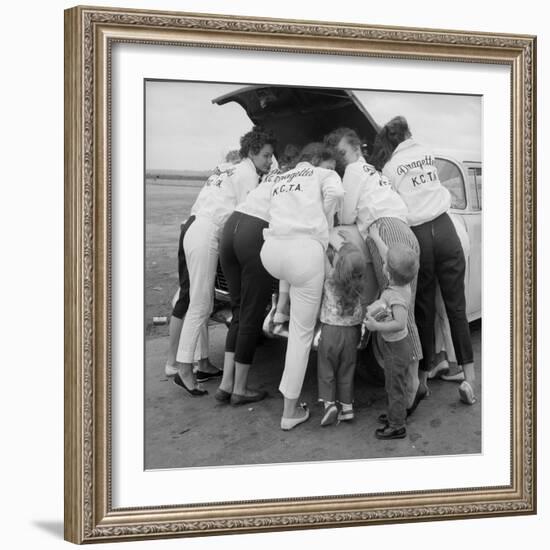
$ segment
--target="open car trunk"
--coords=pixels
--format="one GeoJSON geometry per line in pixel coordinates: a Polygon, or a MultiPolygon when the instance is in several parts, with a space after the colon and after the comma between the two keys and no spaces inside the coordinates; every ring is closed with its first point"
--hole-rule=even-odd
{"type": "Polygon", "coordinates": [[[338,127],[347,127],[355,130],[364,144],[372,146],[379,127],[352,91],[335,88],[319,88],[270,86],[248,86],[214,99],[213,103],[221,105],[231,102],[235,102],[242,106],[253,123],[272,131],[278,140],[278,154],[282,152],[287,145],[292,144],[301,147],[312,141],[322,141],[324,136],[338,127]]]}

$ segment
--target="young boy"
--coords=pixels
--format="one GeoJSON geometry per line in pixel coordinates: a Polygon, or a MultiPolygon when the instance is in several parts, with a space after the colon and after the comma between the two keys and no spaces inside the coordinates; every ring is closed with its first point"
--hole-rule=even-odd
{"type": "Polygon", "coordinates": [[[408,333],[407,325],[408,309],[411,304],[411,294],[410,283],[418,272],[418,254],[405,244],[393,244],[389,249],[380,237],[376,224],[372,224],[369,234],[376,245],[384,262],[384,270],[390,284],[383,290],[381,298],[368,307],[364,323],[365,328],[381,335],[380,341],[384,362],[385,382],[388,404],[388,412],[384,418],[385,426],[376,430],[374,435],[379,439],[391,439],[404,438],[406,434],[405,422],[407,414],[407,381],[411,379],[409,370],[414,364],[414,354],[408,333]],[[379,321],[380,302],[386,309],[388,314],[379,321]],[[376,306],[376,313],[373,306],[376,306]]]}

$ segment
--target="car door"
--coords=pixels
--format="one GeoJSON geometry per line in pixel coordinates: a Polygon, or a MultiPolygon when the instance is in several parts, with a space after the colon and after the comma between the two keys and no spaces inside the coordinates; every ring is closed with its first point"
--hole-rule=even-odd
{"type": "Polygon", "coordinates": [[[445,187],[450,191],[452,200],[450,213],[464,248],[466,260],[465,289],[468,321],[472,321],[481,317],[481,284],[482,266],[481,243],[481,178],[478,187],[469,170],[470,167],[479,171],[479,179],[481,175],[481,163],[462,163],[450,157],[444,156],[437,156],[436,163],[440,180],[445,187]]]}

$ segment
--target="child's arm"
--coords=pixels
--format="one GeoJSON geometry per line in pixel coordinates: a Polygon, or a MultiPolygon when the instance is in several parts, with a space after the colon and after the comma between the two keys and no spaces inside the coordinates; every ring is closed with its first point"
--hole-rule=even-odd
{"type": "Polygon", "coordinates": [[[372,316],[367,313],[364,322],[365,327],[370,331],[389,332],[394,332],[402,330],[407,326],[408,311],[403,305],[392,305],[392,311],[393,319],[386,321],[376,321],[372,316]]]}
{"type": "Polygon", "coordinates": [[[387,256],[388,248],[380,236],[379,231],[377,226],[374,222],[369,228],[369,235],[374,242],[377,247],[381,257],[385,264],[387,256]]]}

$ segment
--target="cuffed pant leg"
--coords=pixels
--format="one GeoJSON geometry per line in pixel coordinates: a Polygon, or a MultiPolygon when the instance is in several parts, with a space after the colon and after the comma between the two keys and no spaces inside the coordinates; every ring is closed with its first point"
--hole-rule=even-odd
{"type": "MultiPolygon", "coordinates": [[[[322,288],[324,280],[324,253],[321,243],[312,239],[289,239],[280,241],[271,251],[280,255],[280,264],[281,278],[289,282],[291,306],[289,328],[289,335],[285,360],[285,367],[279,388],[282,394],[288,399],[297,399],[300,394],[306,370],[322,294],[322,288]]],[[[275,259],[269,263],[276,264],[275,259]]],[[[264,263],[269,272],[269,267],[264,263]]]]}
{"type": "Polygon", "coordinates": [[[449,322],[453,343],[458,364],[462,365],[473,361],[473,352],[470,333],[466,313],[465,287],[464,283],[465,271],[465,260],[462,246],[451,219],[448,215],[443,215],[434,222],[436,271],[449,322]]]}
{"type": "Polygon", "coordinates": [[[432,232],[430,223],[411,228],[417,238],[420,247],[419,264],[419,270],[417,280],[415,306],[414,310],[416,323],[422,347],[423,358],[419,363],[419,370],[430,371],[434,352],[435,294],[436,285],[435,262],[432,232]]]}
{"type": "Polygon", "coordinates": [[[218,259],[218,241],[217,228],[208,219],[198,217],[184,238],[184,247],[188,264],[190,279],[190,304],[183,324],[177,356],[177,361],[185,363],[193,363],[194,354],[200,336],[203,349],[208,349],[207,323],[212,309],[214,293],[214,282],[218,259]]]}
{"type": "Polygon", "coordinates": [[[227,221],[224,227],[220,243],[220,262],[228,287],[232,316],[226,337],[225,347],[225,351],[230,352],[235,351],[240,322],[241,290],[241,266],[235,252],[235,230],[241,215],[239,212],[234,212],[227,221]]]}
{"type": "Polygon", "coordinates": [[[240,363],[251,364],[253,360],[266,308],[269,303],[274,280],[264,267],[260,258],[260,253],[263,243],[263,230],[268,226],[267,222],[244,214],[235,236],[234,244],[235,250],[241,269],[241,292],[239,320],[239,329],[235,346],[235,360],[240,363]]]}

